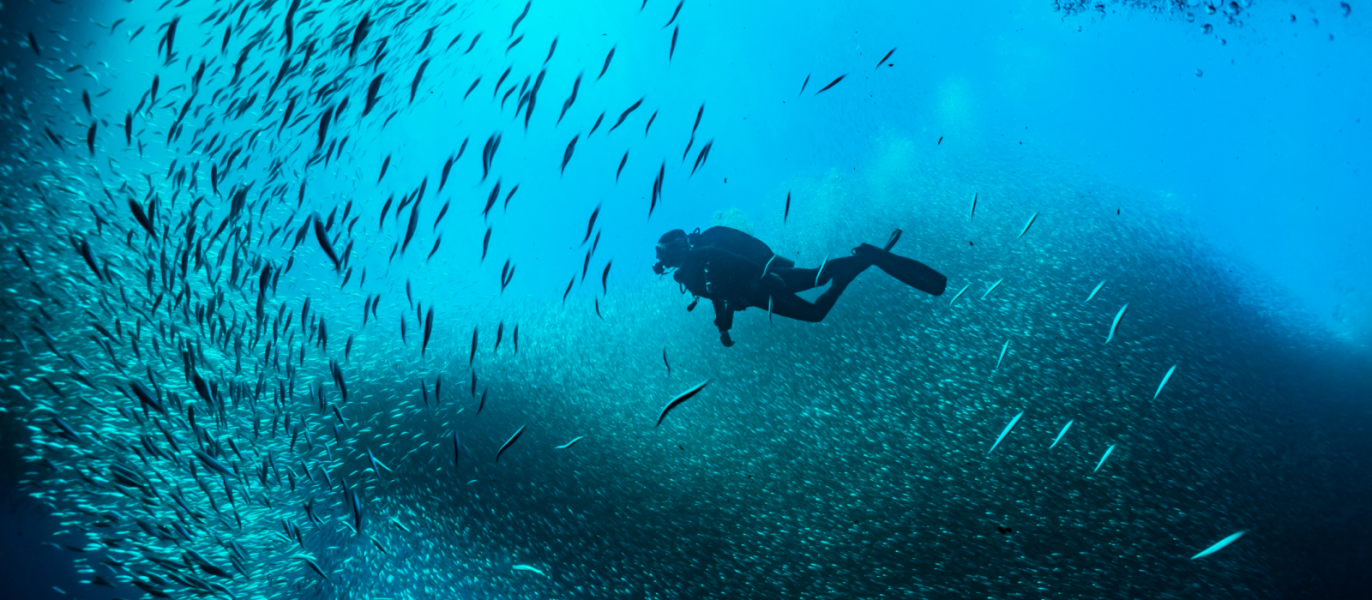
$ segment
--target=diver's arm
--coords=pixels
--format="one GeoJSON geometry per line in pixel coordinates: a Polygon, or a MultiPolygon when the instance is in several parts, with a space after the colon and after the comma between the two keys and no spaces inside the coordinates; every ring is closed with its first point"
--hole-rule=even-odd
{"type": "Polygon", "coordinates": [[[721,343],[727,347],[732,346],[733,342],[728,333],[732,326],[733,318],[733,311],[729,308],[724,300],[718,299],[712,299],[712,303],[715,311],[716,316],[714,322],[721,334],[721,343]]]}

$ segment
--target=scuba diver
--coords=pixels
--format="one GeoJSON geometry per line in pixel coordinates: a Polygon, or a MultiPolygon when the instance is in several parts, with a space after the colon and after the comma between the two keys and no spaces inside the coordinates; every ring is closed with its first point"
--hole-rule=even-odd
{"type": "Polygon", "coordinates": [[[652,268],[659,276],[674,270],[672,278],[695,297],[686,310],[693,310],[701,297],[711,300],[716,314],[714,322],[720,332],[721,343],[728,348],[734,343],[729,334],[734,313],[752,307],[768,310],[772,314],[807,322],[821,322],[849,284],[868,267],[876,266],[898,280],[919,290],[937,296],[944,292],[948,278],[918,261],[891,253],[902,232],[896,228],[883,248],[863,243],[846,256],[824,261],[818,269],[796,268],[794,262],[777,255],[763,242],[737,229],[717,226],[690,234],[678,228],[663,235],[656,246],[657,263],[652,268]],[[832,285],[812,303],[800,297],[796,293],[822,286],[827,283],[832,285]]]}

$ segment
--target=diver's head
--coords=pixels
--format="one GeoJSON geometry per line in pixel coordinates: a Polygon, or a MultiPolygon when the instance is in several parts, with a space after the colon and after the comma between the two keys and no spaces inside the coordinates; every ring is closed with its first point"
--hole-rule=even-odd
{"type": "Polygon", "coordinates": [[[689,246],[686,231],[678,229],[674,229],[661,236],[656,247],[656,255],[658,262],[652,267],[655,273],[662,274],[671,268],[679,268],[682,264],[689,246]]]}

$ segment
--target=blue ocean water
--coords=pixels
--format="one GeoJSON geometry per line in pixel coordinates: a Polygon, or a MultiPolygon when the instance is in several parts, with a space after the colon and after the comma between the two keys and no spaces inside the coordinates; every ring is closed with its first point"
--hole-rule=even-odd
{"type": "Polygon", "coordinates": [[[1372,320],[1368,105],[1372,38],[1364,7],[1338,2],[1060,2],[872,3],[175,1],[9,3],[0,8],[3,71],[0,347],[6,597],[463,598],[1368,598],[1369,444],[1372,320]],[[789,289],[764,288],[772,260],[708,262],[704,277],[749,289],[722,345],[711,290],[689,290],[652,270],[660,235],[720,226],[746,232],[808,272],[778,269],[789,289]],[[792,276],[836,279],[798,297],[823,303],[862,242],[881,246],[901,229],[894,251],[946,275],[947,292],[924,294],[888,275],[895,259],[875,258],[818,324],[769,313],[765,298],[790,303],[792,276]]]}

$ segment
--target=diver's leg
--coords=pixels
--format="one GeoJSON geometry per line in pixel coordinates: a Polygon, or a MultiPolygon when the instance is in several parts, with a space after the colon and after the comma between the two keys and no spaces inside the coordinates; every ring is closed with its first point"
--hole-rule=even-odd
{"type": "MultiPolygon", "coordinates": [[[[815,281],[818,269],[786,268],[787,269],[775,269],[767,274],[768,279],[774,276],[780,279],[782,283],[778,285],[763,285],[767,287],[775,289],[780,293],[792,293],[804,291],[816,287],[815,281]]],[[[772,282],[763,282],[769,284],[772,282]]]]}
{"type": "MultiPolygon", "coordinates": [[[[809,302],[792,293],[777,293],[772,296],[771,314],[807,322],[820,322],[826,315],[829,310],[820,308],[817,304],[809,302]]],[[[827,305],[832,308],[833,301],[827,305]]]]}
{"type": "Polygon", "coordinates": [[[784,283],[774,287],[782,291],[792,293],[800,292],[822,286],[831,281],[842,281],[845,285],[873,264],[874,257],[861,254],[830,259],[819,269],[804,269],[798,268],[778,269],[768,274],[768,278],[775,274],[784,283]]]}
{"type": "Polygon", "coordinates": [[[820,322],[825,318],[857,273],[834,274],[830,287],[812,303],[806,301],[793,293],[777,293],[772,296],[771,313],[777,315],[807,322],[820,322]]]}

